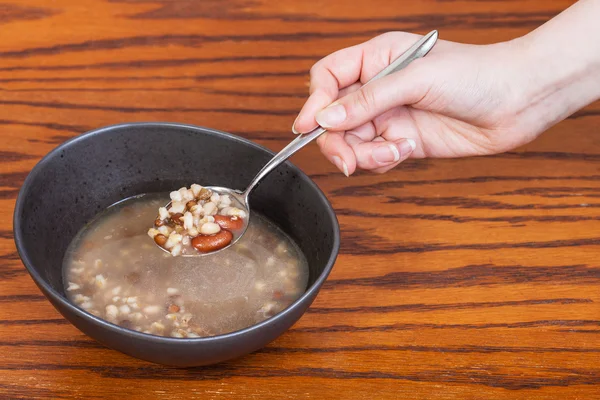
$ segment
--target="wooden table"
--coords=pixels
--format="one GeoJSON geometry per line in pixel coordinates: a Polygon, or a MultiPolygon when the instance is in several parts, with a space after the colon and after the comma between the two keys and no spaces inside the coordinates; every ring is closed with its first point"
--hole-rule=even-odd
{"type": "Polygon", "coordinates": [[[393,29],[424,33],[437,27],[443,39],[487,44],[524,34],[570,5],[572,1],[388,1],[198,0],[5,0],[0,6],[0,117],[2,144],[0,162],[0,398],[229,399],[297,398],[592,399],[600,399],[600,184],[600,104],[592,105],[554,128],[530,145],[503,155],[473,159],[408,161],[384,176],[361,173],[346,179],[311,146],[293,159],[325,191],[338,213],[343,233],[341,254],[333,272],[312,308],[290,331],[261,351],[222,365],[199,369],[168,368],[139,361],[99,345],[68,324],[40,294],[18,258],[12,238],[12,213],[17,192],[28,172],[43,155],[69,137],[100,126],[127,121],[167,120],[208,126],[235,133],[279,151],[291,137],[290,126],[306,95],[309,66],[326,54],[393,29]]]}

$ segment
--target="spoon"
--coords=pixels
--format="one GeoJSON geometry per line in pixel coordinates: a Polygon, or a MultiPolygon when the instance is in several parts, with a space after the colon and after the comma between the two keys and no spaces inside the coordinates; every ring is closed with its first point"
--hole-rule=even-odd
{"type": "MultiPolygon", "coordinates": [[[[242,228],[236,231],[237,235],[233,239],[230,244],[222,248],[208,253],[194,252],[194,254],[183,254],[179,256],[190,257],[202,256],[216,253],[226,249],[233,245],[243,236],[247,229],[250,217],[249,195],[252,191],[260,182],[265,177],[282,163],[298,151],[327,131],[325,128],[319,126],[310,132],[305,134],[300,134],[291,142],[270,160],[256,175],[245,190],[241,191],[223,187],[215,186],[204,187],[221,195],[229,195],[238,208],[240,208],[246,212],[246,218],[243,219],[244,224],[242,228]]],[[[434,30],[423,37],[419,40],[411,47],[392,62],[389,66],[384,69],[362,86],[363,87],[376,80],[403,69],[413,61],[426,55],[432,49],[436,42],[438,37],[438,32],[434,30]]],[[[157,246],[168,253],[169,251],[158,245],[157,246]]],[[[168,209],[172,203],[170,202],[166,206],[168,209]]]]}

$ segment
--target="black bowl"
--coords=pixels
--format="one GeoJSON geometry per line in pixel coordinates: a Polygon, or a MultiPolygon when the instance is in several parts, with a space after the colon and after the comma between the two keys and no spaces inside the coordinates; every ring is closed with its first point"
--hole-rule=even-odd
{"type": "Polygon", "coordinates": [[[77,232],[98,213],[117,201],[138,194],[150,192],[165,192],[194,182],[243,189],[273,154],[257,144],[223,132],[187,125],[164,123],[136,123],[105,127],[71,139],[51,152],[36,165],[23,184],[17,200],[14,216],[14,236],[19,255],[36,284],[59,312],[81,331],[105,345],[134,357],[157,363],[178,366],[198,366],[212,364],[235,358],[260,349],[290,328],[310,306],[333,267],[339,248],[339,226],[332,207],[320,189],[303,173],[288,162],[273,172],[256,188],[251,197],[252,208],[272,220],[295,240],[308,260],[310,272],[308,288],[300,298],[282,312],[263,322],[239,331],[207,338],[183,339],[153,336],[119,327],[94,316],[71,304],[66,298],[62,277],[62,262],[67,247],[77,232]]]}

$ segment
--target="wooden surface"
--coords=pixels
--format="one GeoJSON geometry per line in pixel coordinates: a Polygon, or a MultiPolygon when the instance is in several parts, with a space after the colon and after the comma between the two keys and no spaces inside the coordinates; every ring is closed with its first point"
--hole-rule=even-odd
{"type": "Polygon", "coordinates": [[[167,120],[208,126],[239,134],[278,151],[291,138],[290,126],[306,95],[309,67],[323,55],[393,29],[422,33],[438,28],[443,39],[487,44],[524,34],[570,5],[572,1],[489,1],[439,0],[403,1],[183,0],[6,0],[0,4],[0,283],[0,398],[157,398],[240,399],[289,398],[600,399],[600,105],[595,104],[555,127],[530,146],[502,155],[474,159],[409,161],[385,175],[362,174],[346,179],[311,146],[293,159],[325,191],[338,213],[343,233],[341,254],[333,272],[310,311],[288,332],[265,349],[235,361],[203,369],[174,369],[142,362],[100,346],[67,323],[40,294],[17,257],[12,237],[12,215],[16,194],[27,173],[44,154],[69,137],[103,125],[129,121],[167,120]]]}

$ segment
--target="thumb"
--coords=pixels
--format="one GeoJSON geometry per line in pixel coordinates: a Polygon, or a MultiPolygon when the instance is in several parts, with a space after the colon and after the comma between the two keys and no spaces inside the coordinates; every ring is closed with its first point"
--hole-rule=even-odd
{"type": "Polygon", "coordinates": [[[391,109],[398,106],[415,104],[427,94],[433,80],[423,69],[421,63],[425,59],[421,59],[413,62],[405,69],[374,81],[351,93],[339,99],[315,115],[316,121],[324,128],[339,131],[351,130],[369,121],[391,109]]]}

